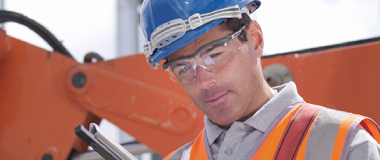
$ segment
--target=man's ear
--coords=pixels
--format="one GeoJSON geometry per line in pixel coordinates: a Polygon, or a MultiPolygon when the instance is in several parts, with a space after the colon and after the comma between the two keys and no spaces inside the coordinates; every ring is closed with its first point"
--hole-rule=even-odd
{"type": "Polygon", "coordinates": [[[252,46],[256,54],[256,58],[260,58],[263,53],[264,42],[263,37],[262,31],[260,26],[257,22],[256,20],[251,20],[249,26],[247,30],[247,35],[248,41],[252,46]]]}

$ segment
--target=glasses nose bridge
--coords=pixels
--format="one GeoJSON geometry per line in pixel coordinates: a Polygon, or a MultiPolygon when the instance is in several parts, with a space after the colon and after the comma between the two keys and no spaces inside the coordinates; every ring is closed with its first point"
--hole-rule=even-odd
{"type": "Polygon", "coordinates": [[[210,69],[205,66],[201,64],[196,64],[194,68],[194,81],[197,81],[198,87],[203,88],[205,89],[210,87],[211,85],[215,83],[215,77],[214,73],[210,69]]]}
{"type": "Polygon", "coordinates": [[[198,79],[197,75],[198,76],[197,72],[199,72],[197,68],[200,67],[200,69],[202,69],[208,72],[212,73],[212,71],[204,65],[198,62],[202,62],[200,61],[194,61],[193,63],[192,61],[191,68],[193,71],[193,78],[195,78],[191,81],[194,81],[198,79]]]}
{"type": "Polygon", "coordinates": [[[209,72],[212,72],[210,69],[203,64],[199,62],[203,62],[200,60],[199,61],[193,62],[192,67],[192,68],[194,71],[194,76],[196,76],[197,68],[198,67],[200,67],[205,70],[209,72]]]}

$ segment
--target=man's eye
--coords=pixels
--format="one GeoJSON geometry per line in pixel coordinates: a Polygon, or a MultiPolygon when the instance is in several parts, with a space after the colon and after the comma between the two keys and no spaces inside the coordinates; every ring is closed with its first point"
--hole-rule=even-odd
{"type": "Polygon", "coordinates": [[[177,73],[180,75],[186,73],[187,70],[190,69],[191,66],[182,66],[182,69],[177,73]]]}
{"type": "Polygon", "coordinates": [[[222,52],[217,52],[219,53],[214,53],[209,56],[212,58],[214,58],[222,54],[222,52]]]}

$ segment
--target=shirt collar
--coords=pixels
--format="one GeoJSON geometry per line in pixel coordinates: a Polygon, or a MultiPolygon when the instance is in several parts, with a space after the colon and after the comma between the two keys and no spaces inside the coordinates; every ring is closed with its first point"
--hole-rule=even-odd
{"type": "Polygon", "coordinates": [[[249,125],[262,132],[265,132],[271,123],[283,110],[297,102],[303,102],[303,98],[299,95],[298,94],[296,86],[294,82],[289,82],[289,83],[279,86],[272,88],[276,90],[277,90],[278,94],[277,94],[271,99],[260,109],[251,117],[249,118],[246,121],[242,122],[248,125],[249,125]]]}
{"type": "Polygon", "coordinates": [[[208,141],[209,145],[211,145],[220,135],[223,131],[224,131],[226,130],[219,127],[215,124],[206,116],[204,116],[205,129],[207,133],[206,134],[208,141]]]}
{"type": "MultiPolygon", "coordinates": [[[[303,98],[298,94],[296,86],[294,82],[289,82],[289,83],[279,86],[272,88],[277,90],[278,94],[277,94],[271,99],[260,109],[251,117],[246,120],[243,123],[252,127],[264,133],[269,126],[272,121],[285,109],[293,104],[297,102],[303,102],[303,98]]],[[[216,140],[225,129],[223,129],[214,124],[206,115],[204,118],[205,128],[207,132],[207,138],[210,145],[216,140]]]]}

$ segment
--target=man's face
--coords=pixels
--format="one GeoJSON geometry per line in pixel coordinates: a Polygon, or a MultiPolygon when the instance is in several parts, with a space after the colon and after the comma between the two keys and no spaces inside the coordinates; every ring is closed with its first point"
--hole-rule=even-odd
{"type": "MultiPolygon", "coordinates": [[[[180,83],[193,102],[210,120],[222,127],[229,127],[233,121],[243,121],[254,113],[258,108],[255,100],[259,99],[262,91],[262,87],[263,80],[261,70],[260,57],[262,53],[262,49],[255,49],[256,42],[254,36],[250,35],[255,28],[252,20],[251,23],[246,29],[248,42],[241,42],[241,48],[227,64],[218,70],[211,72],[199,66],[196,69],[196,77],[195,81],[184,84],[180,83]]],[[[214,41],[224,38],[233,33],[233,31],[227,30],[218,25],[211,30],[167,57],[169,61],[184,57],[190,56],[197,52],[202,47],[214,41]]]]}

